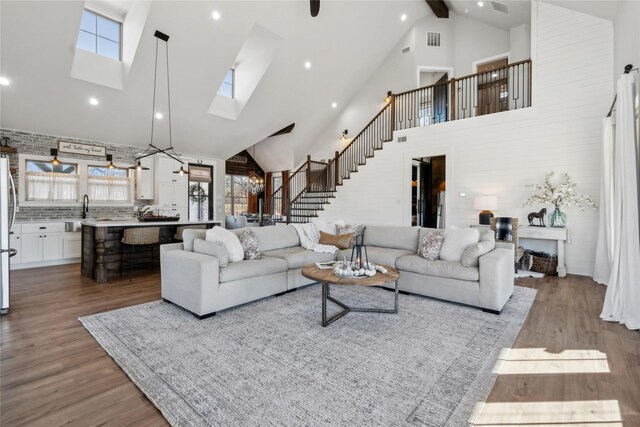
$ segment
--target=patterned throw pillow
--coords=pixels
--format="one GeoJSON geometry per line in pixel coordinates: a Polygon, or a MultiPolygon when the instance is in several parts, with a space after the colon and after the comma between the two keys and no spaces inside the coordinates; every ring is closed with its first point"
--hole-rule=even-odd
{"type": "Polygon", "coordinates": [[[244,260],[253,260],[261,258],[261,254],[258,243],[254,236],[252,236],[249,230],[246,230],[241,233],[238,236],[244,252],[244,260]]]}
{"type": "Polygon", "coordinates": [[[435,230],[433,231],[429,231],[424,237],[420,243],[418,249],[418,255],[428,260],[439,260],[440,250],[444,241],[444,230],[435,230]]]}
{"type": "Polygon", "coordinates": [[[366,225],[357,224],[349,225],[348,224],[343,226],[337,224],[336,227],[337,235],[344,234],[352,233],[353,235],[349,247],[352,247],[355,243],[358,236],[363,235],[366,225]]]}

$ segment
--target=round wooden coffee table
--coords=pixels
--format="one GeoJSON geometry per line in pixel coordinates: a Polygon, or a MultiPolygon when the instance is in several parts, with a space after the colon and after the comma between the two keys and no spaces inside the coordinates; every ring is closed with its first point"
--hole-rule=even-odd
{"type": "Polygon", "coordinates": [[[350,312],[398,313],[398,279],[400,275],[398,270],[389,266],[382,266],[387,269],[387,273],[376,272],[376,276],[370,277],[366,276],[361,278],[345,278],[339,277],[334,274],[332,269],[327,269],[321,270],[313,263],[302,268],[301,274],[306,278],[322,283],[322,326],[325,327],[350,312]],[[395,300],[393,309],[364,308],[358,307],[350,307],[330,295],[330,285],[338,285],[349,286],[353,285],[362,286],[378,286],[395,281],[395,300]],[[344,309],[330,318],[327,318],[327,300],[331,301],[339,306],[344,309]]]}

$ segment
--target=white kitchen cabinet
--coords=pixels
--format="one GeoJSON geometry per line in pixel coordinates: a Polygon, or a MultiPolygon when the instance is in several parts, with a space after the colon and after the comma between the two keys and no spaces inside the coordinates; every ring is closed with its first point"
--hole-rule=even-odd
{"type": "Polygon", "coordinates": [[[141,165],[150,169],[140,171],[136,170],[136,199],[141,200],[154,200],[154,162],[152,157],[147,157],[140,160],[141,165]]]}
{"type": "Polygon", "coordinates": [[[42,252],[43,248],[41,235],[36,233],[34,234],[27,234],[29,233],[21,235],[21,247],[22,251],[21,262],[23,263],[38,262],[42,261],[42,252]]]}
{"type": "Polygon", "coordinates": [[[179,214],[181,221],[188,221],[188,175],[173,174],[173,171],[179,170],[181,165],[184,169],[188,169],[188,166],[166,156],[160,155],[155,162],[155,196],[154,203],[160,206],[161,209],[165,211],[165,214],[174,216],[179,214]]]}
{"type": "Polygon", "coordinates": [[[75,232],[71,233],[65,233],[62,237],[62,257],[66,259],[71,258],[77,258],[81,257],[82,250],[81,243],[82,237],[80,232],[75,232]]]}
{"type": "Polygon", "coordinates": [[[63,258],[62,253],[62,237],[61,233],[47,233],[42,235],[42,260],[44,261],[57,260],[63,258]]]}
{"type": "Polygon", "coordinates": [[[15,232],[10,235],[10,247],[17,250],[17,254],[10,258],[10,264],[17,264],[21,263],[22,254],[21,239],[21,235],[15,232]]]}

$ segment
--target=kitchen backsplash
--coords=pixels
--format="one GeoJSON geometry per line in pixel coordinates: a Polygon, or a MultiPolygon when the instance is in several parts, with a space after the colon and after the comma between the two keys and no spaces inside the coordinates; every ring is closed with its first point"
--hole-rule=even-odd
{"type": "MultiPolygon", "coordinates": [[[[18,154],[28,154],[48,156],[51,148],[57,148],[59,140],[97,145],[106,147],[107,153],[112,155],[114,163],[134,163],[135,156],[143,150],[139,147],[117,145],[96,141],[40,134],[4,129],[0,129],[0,137],[9,137],[9,146],[17,148],[18,153],[9,155],[11,168],[15,168],[14,181],[18,186],[18,171],[20,166],[18,154]]],[[[60,219],[66,219],[81,218],[82,212],[81,207],[64,207],[48,206],[46,207],[24,207],[19,209],[16,215],[17,220],[60,219]]],[[[88,216],[92,218],[132,217],[134,213],[133,207],[94,207],[90,204],[88,216]]],[[[96,157],[76,154],[68,156],[80,159],[96,159],[96,157]]],[[[140,207],[146,205],[149,201],[135,201],[136,206],[140,207]]]]}

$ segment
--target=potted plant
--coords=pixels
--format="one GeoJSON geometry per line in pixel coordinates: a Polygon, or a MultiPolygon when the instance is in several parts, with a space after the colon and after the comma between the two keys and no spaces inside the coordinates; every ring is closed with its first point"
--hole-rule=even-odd
{"type": "Polygon", "coordinates": [[[583,203],[597,209],[596,203],[587,195],[581,194],[576,191],[576,184],[567,172],[561,175],[561,182],[557,184],[552,183],[553,171],[546,174],[543,184],[537,184],[535,193],[524,202],[523,207],[534,204],[545,203],[553,204],[555,207],[554,211],[549,215],[549,223],[551,227],[566,227],[567,215],[561,211],[559,207],[568,207],[575,206],[583,211],[583,203]]]}

